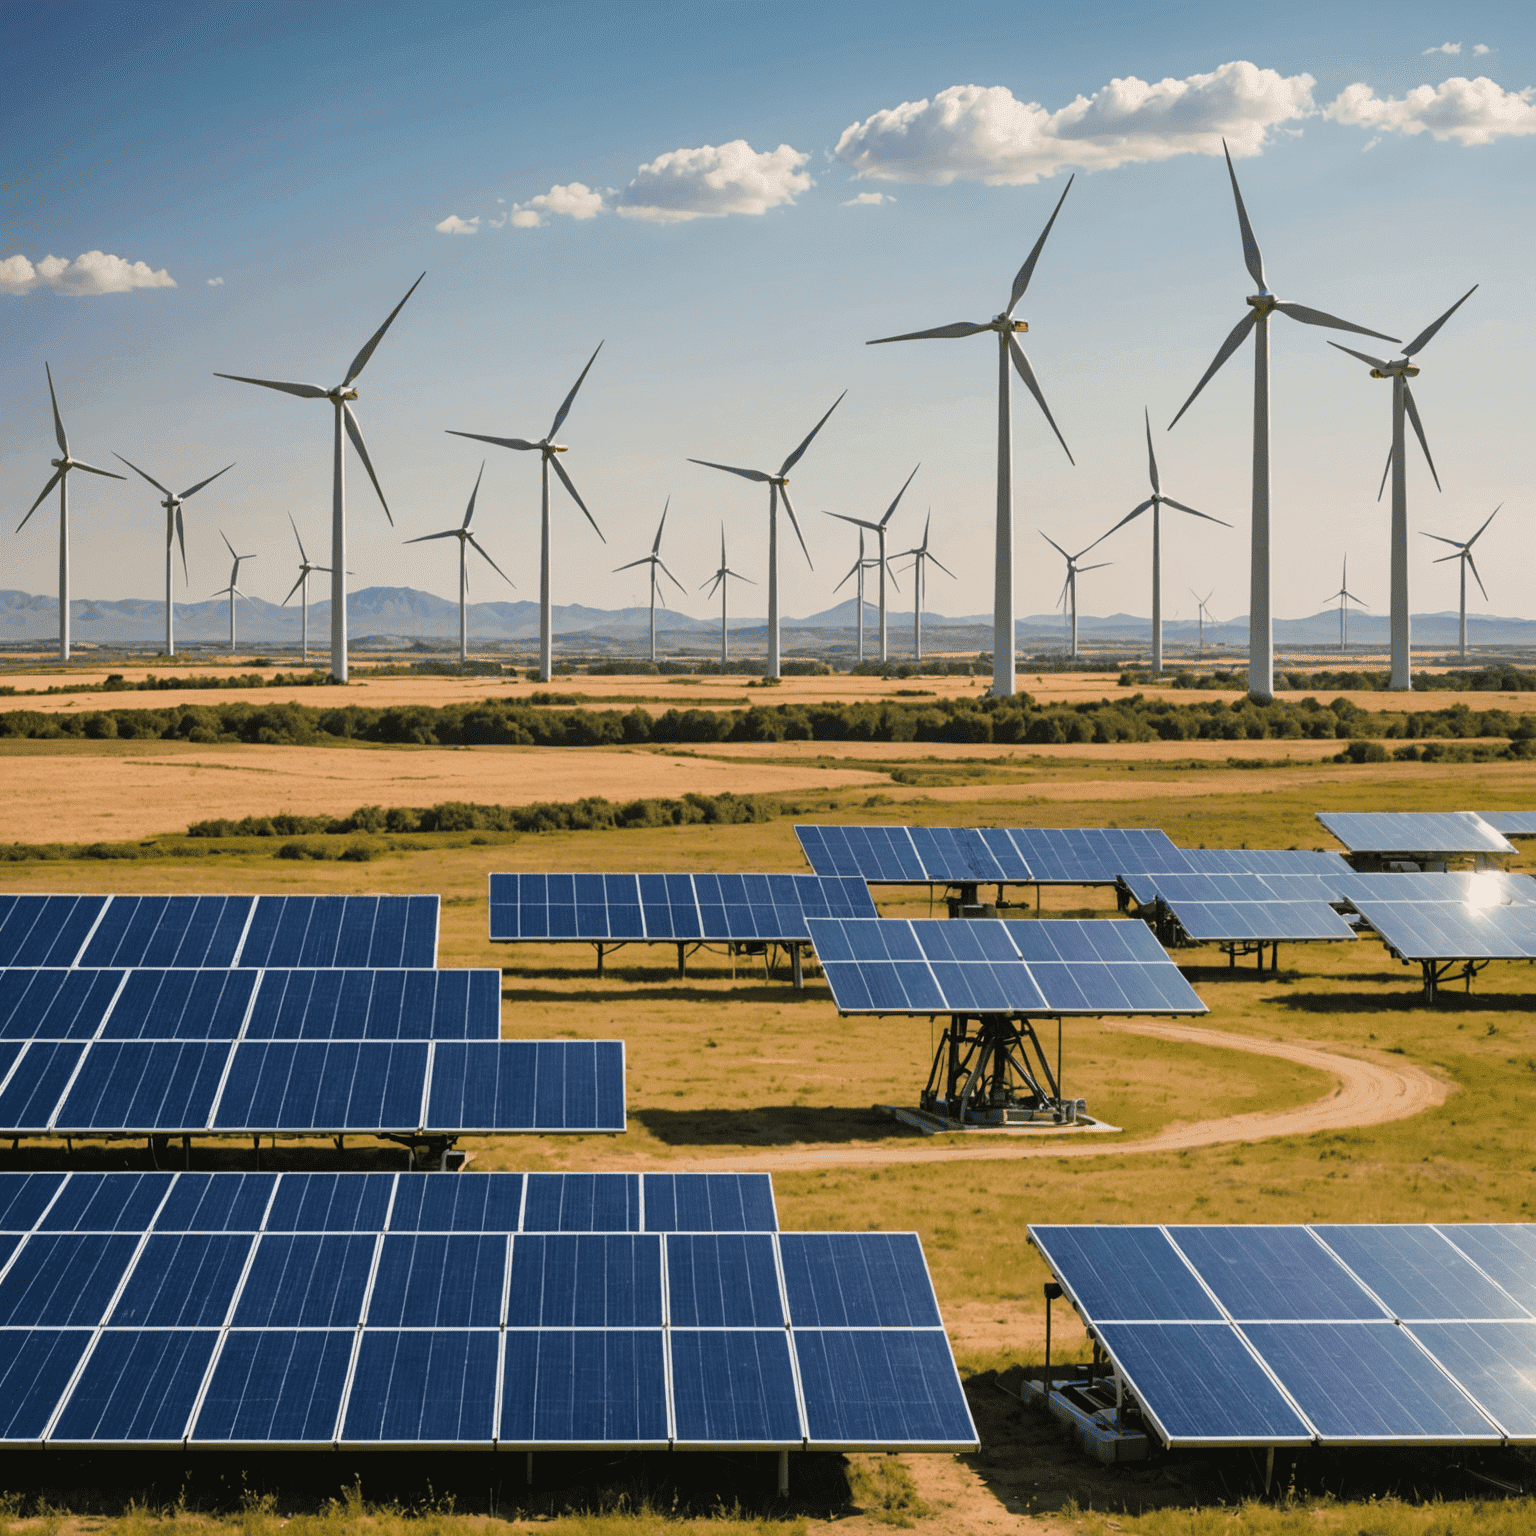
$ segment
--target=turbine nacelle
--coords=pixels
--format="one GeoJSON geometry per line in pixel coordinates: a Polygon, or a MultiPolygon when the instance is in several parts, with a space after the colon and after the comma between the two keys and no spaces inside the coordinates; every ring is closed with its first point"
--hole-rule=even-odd
{"type": "Polygon", "coordinates": [[[1400,376],[1407,378],[1417,377],[1421,370],[1406,357],[1380,366],[1370,368],[1370,377],[1378,379],[1384,379],[1400,376]]]}
{"type": "Polygon", "coordinates": [[[355,386],[339,385],[326,392],[326,397],[334,402],[341,403],[353,401],[358,398],[358,391],[355,386]]]}
{"type": "Polygon", "coordinates": [[[1027,321],[1017,320],[1004,312],[998,314],[986,328],[1002,333],[1027,333],[1029,329],[1027,321]]]}

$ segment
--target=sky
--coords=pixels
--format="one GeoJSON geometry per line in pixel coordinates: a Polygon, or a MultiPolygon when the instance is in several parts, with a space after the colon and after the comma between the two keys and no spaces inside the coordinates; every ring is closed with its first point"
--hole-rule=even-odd
{"type": "MultiPolygon", "coordinates": [[[[402,542],[459,524],[483,458],[475,531],[517,591],[481,562],[470,570],[474,600],[538,597],[539,459],[449,435],[449,429],[539,439],[598,342],[603,346],[560,434],[569,471],[607,542],[557,486],[552,505],[553,600],[612,608],[646,601],[645,572],[611,570],[646,553],[670,496],[663,558],[685,587],[669,604],[703,617],[723,523],[732,567],[760,583],[733,596],[733,610],[763,612],[767,489],[687,462],[690,457],[774,470],[844,390],[848,392],[790,480],[814,569],[781,525],[781,611],[825,609],[856,554],[856,534],[825,511],[877,518],[920,464],[890,529],[894,550],[929,541],[956,579],[932,573],[925,607],[958,616],[991,609],[997,356],[990,336],[866,348],[869,338],[994,315],[1071,176],[1076,176],[1021,306],[1027,350],[1074,465],[1025,391],[1014,387],[1016,611],[1044,613],[1058,600],[1064,565],[1040,534],[1077,551],[1147,496],[1146,408],[1166,492],[1232,528],[1164,513],[1165,617],[1194,617],[1194,587],[1223,619],[1247,611],[1252,350],[1234,356],[1170,433],[1166,429],[1252,293],[1220,149],[1226,137],[1274,292],[1396,337],[1410,338],[1476,283],[1479,289],[1424,352],[1414,389],[1443,490],[1413,446],[1409,466],[1413,609],[1454,609],[1457,570],[1423,531],[1464,538],[1503,504],[1477,550],[1488,601],[1472,585],[1470,609],[1536,618],[1528,438],[1536,387],[1515,361],[1535,344],[1530,255],[1536,230],[1536,14],[1519,4],[1167,5],[576,3],[50,4],[1,0],[0,477],[10,521],[0,528],[0,588],[56,592],[56,501],[13,531],[53,471],[46,359],[75,455],[130,479],[70,478],[75,597],[154,597],[163,591],[164,513],[114,451],[179,491],[234,460],[236,467],[186,504],[191,600],[228,582],[223,534],[244,554],[243,590],[278,601],[298,574],[290,512],[317,562],[329,552],[331,422],[326,405],[215,378],[215,371],[331,385],[417,277],[423,280],[360,377],[357,416],[395,520],[392,528],[352,451],[346,465],[352,587],[406,585],[456,597],[454,541],[402,542]]],[[[1289,617],[1325,608],[1348,555],[1350,589],[1376,612],[1388,607],[1389,511],[1375,499],[1390,435],[1390,386],[1326,344],[1335,333],[1273,321],[1274,612],[1289,617]]],[[[1083,613],[1150,612],[1150,531],[1144,516],[1097,547],[1079,589],[1083,613]]]]}

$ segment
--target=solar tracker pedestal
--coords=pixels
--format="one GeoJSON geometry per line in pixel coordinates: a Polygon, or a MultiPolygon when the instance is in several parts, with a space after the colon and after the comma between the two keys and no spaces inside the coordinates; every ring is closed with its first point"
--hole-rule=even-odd
{"type": "Polygon", "coordinates": [[[990,1015],[953,1015],[939,1045],[920,1104],[922,1112],[944,1118],[958,1126],[1059,1125],[1076,1123],[1084,1107],[1081,1101],[1063,1099],[1060,1092],[1060,1019],[1058,1023],[1057,1069],[1054,1073],[1031,1020],[1022,1016],[990,1015]]]}
{"type": "Polygon", "coordinates": [[[1472,978],[1489,963],[1485,961],[1480,963],[1469,959],[1440,961],[1430,960],[1421,960],[1425,1001],[1436,1001],[1440,985],[1445,981],[1463,980],[1469,994],[1472,978]]]}

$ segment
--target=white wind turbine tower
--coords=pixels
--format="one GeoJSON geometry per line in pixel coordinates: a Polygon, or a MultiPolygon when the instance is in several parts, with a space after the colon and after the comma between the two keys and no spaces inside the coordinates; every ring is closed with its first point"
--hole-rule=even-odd
{"type": "MultiPolygon", "coordinates": [[[[879,594],[878,612],[879,662],[888,661],[888,633],[886,587],[888,568],[886,541],[888,525],[920,464],[913,470],[884,515],[877,521],[861,519],[845,514],[827,512],[823,514],[853,524],[863,531],[875,533],[878,542],[879,594]]],[[[860,615],[862,636],[862,608],[860,615]]]]}
{"type": "Polygon", "coordinates": [[[923,597],[926,585],[925,563],[930,560],[954,580],[954,574],[947,569],[928,548],[929,532],[931,517],[931,510],[925,520],[923,537],[920,545],[898,554],[895,558],[912,557],[914,578],[914,659],[918,662],[922,660],[921,643],[921,617],[923,597]]]}
{"type": "Polygon", "coordinates": [[[174,655],[173,611],[173,547],[179,542],[184,569],[184,581],[189,579],[186,558],[183,520],[181,509],[183,502],[234,466],[229,465],[177,495],[120,454],[113,454],[165,495],[165,500],[159,504],[166,510],[166,643],[165,654],[169,657],[174,655]]]}
{"type": "Polygon", "coordinates": [[[865,661],[865,572],[874,563],[866,558],[865,537],[864,529],[860,526],[858,556],[854,564],[833,589],[834,594],[851,579],[856,578],[856,604],[857,660],[860,665],[865,661]]]}
{"type": "Polygon", "coordinates": [[[721,527],[721,563],[712,579],[701,584],[701,590],[707,586],[710,591],[705,595],[712,597],[716,589],[720,591],[722,603],[721,614],[721,652],[720,665],[723,672],[728,663],[728,637],[727,614],[728,579],[744,580],[751,584],[756,583],[728,568],[723,521],[721,527]]]}
{"type": "Polygon", "coordinates": [[[1349,591],[1347,585],[1347,553],[1344,557],[1340,589],[1326,600],[1339,599],[1340,639],[1339,647],[1341,654],[1345,653],[1347,646],[1347,631],[1348,603],[1353,602],[1362,607],[1370,606],[1349,591]]]}
{"type": "Polygon", "coordinates": [[[1163,673],[1163,648],[1160,515],[1163,506],[1227,527],[1232,525],[1200,512],[1160,493],[1160,480],[1151,437],[1149,415],[1143,410],[1149,458],[1149,472],[1152,495],[1137,506],[1095,543],[1100,542],[1150,509],[1152,513],[1152,648],[1151,670],[1154,676],[1163,673]]]}
{"type": "Polygon", "coordinates": [[[329,400],[334,408],[331,581],[331,674],[341,683],[348,677],[348,638],[346,596],[346,535],[343,434],[349,437],[372,483],[392,527],[393,520],[370,459],[351,402],[359,396],[354,384],[397,315],[425,276],[424,272],[354,359],[341,383],[328,390],[312,384],[283,382],[215,372],[215,376],[258,385],[303,398],[329,400]]]}
{"type": "Polygon", "coordinates": [[[45,361],[55,426],[56,439],[62,457],[50,460],[54,473],[15,530],[20,532],[32,515],[57,483],[59,490],[59,658],[63,662],[70,659],[70,581],[67,477],[71,470],[80,469],[92,474],[121,480],[125,477],[72,458],[51,379],[51,371],[45,361]]]}
{"type": "Polygon", "coordinates": [[[308,644],[307,640],[308,620],[308,576],[315,571],[330,571],[327,567],[315,565],[309,562],[295,523],[290,512],[290,523],[294,531],[301,558],[298,578],[283,601],[285,606],[296,591],[301,591],[301,660],[307,662],[308,644]]]}
{"type": "Polygon", "coordinates": [[[1013,313],[1025,293],[1041,251],[1075,177],[1070,178],[1046,226],[1014,280],[1008,307],[987,323],[960,322],[928,330],[875,339],[869,345],[906,340],[959,338],[990,331],[997,334],[999,353],[996,543],[994,610],[994,677],[991,692],[994,697],[1010,697],[1015,691],[1015,659],[1016,647],[1013,569],[1012,424],[1010,360],[1034,398],[1070,460],[1075,464],[1049,409],[1035,373],[1015,334],[1028,331],[1028,322],[1013,319],[1013,313]]]}
{"type": "Polygon", "coordinates": [[[616,568],[615,573],[645,565],[649,566],[649,599],[650,607],[649,628],[650,662],[656,663],[656,606],[658,582],[658,570],[666,575],[682,593],[686,590],[661,560],[659,551],[670,501],[668,496],[650,553],[637,560],[616,568]]]}
{"type": "Polygon", "coordinates": [[[546,682],[552,679],[552,617],[550,575],[550,489],[549,476],[551,467],[602,541],[607,541],[556,455],[567,452],[567,446],[553,441],[602,346],[601,341],[557,411],[547,436],[535,442],[519,438],[505,438],[448,429],[449,433],[519,451],[539,451],[541,458],[540,628],[539,678],[546,682]]]}
{"type": "Polygon", "coordinates": [[[1438,558],[1434,563],[1444,563],[1453,559],[1460,561],[1460,606],[1459,637],[1460,659],[1465,662],[1467,647],[1466,607],[1466,577],[1469,566],[1485,599],[1487,594],[1475,566],[1471,548],[1502,507],[1501,503],[1472,537],[1464,542],[1430,534],[1423,536],[1454,546],[1454,554],[1438,558]]]}
{"type": "Polygon", "coordinates": [[[1245,300],[1250,312],[1232,329],[1201,379],[1169,426],[1170,431],[1219,369],[1237,351],[1252,330],[1255,339],[1250,590],[1249,697],[1264,704],[1273,699],[1273,636],[1270,557],[1269,319],[1277,311],[1303,323],[1396,341],[1390,337],[1303,305],[1277,299],[1268,289],[1261,255],[1224,145],[1240,228],[1245,264],[1259,291],[1245,300]]]}
{"type": "Polygon", "coordinates": [[[222,531],[220,535],[233,558],[233,564],[229,585],[224,589],[220,589],[212,595],[229,595],[230,653],[234,654],[236,647],[236,597],[244,598],[249,603],[249,598],[238,587],[239,568],[242,562],[257,556],[237,554],[222,531]]]}
{"type": "Polygon", "coordinates": [[[759,470],[742,468],[690,458],[689,462],[731,473],[753,481],[767,484],[769,488],[768,615],[766,677],[780,677],[780,640],[778,598],[778,569],[777,508],[781,498],[809,566],[814,569],[787,491],[789,473],[799,461],[844,396],[840,396],[796,449],[784,460],[776,474],[759,470]]]}
{"type": "MultiPolygon", "coordinates": [[[[1391,689],[1411,689],[1411,627],[1408,561],[1408,521],[1406,479],[1405,418],[1410,419],[1438,491],[1440,486],[1424,431],[1407,379],[1417,376],[1420,370],[1411,360],[1476,289],[1476,285],[1406,346],[1399,358],[1388,363],[1336,343],[1329,343],[1370,366],[1372,378],[1391,378],[1393,435],[1386,468],[1392,479],[1391,568],[1391,689]]],[[[1387,480],[1385,471],[1378,501],[1387,480]]]]}
{"type": "Polygon", "coordinates": [[[1217,622],[1209,609],[1209,600],[1214,593],[1214,589],[1206,594],[1205,598],[1201,598],[1194,589],[1190,589],[1191,595],[1196,598],[1198,622],[1197,659],[1203,659],[1203,626],[1206,618],[1211,618],[1213,623],[1217,622]]]}
{"type": "Polygon", "coordinates": [[[1103,568],[1113,562],[1100,562],[1090,566],[1081,566],[1077,563],[1094,545],[1089,545],[1075,555],[1071,555],[1042,532],[1041,536],[1067,561],[1066,577],[1059,600],[1065,610],[1070,599],[1070,659],[1076,659],[1078,654],[1078,629],[1077,578],[1079,574],[1095,569],[1103,568]]]}

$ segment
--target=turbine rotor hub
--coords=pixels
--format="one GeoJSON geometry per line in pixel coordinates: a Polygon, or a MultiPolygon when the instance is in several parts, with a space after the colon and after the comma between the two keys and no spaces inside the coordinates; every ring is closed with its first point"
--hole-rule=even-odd
{"type": "Polygon", "coordinates": [[[1001,334],[1014,333],[1024,333],[1028,331],[1029,327],[1026,321],[1014,319],[1006,313],[1000,313],[995,317],[991,327],[1001,334]]]}
{"type": "Polygon", "coordinates": [[[327,393],[328,397],[336,402],[352,401],[358,399],[358,390],[353,386],[345,386],[339,385],[327,393]]]}
{"type": "Polygon", "coordinates": [[[1256,311],[1259,318],[1267,318],[1273,311],[1279,301],[1275,295],[1266,292],[1246,297],[1245,302],[1256,311]]]}

